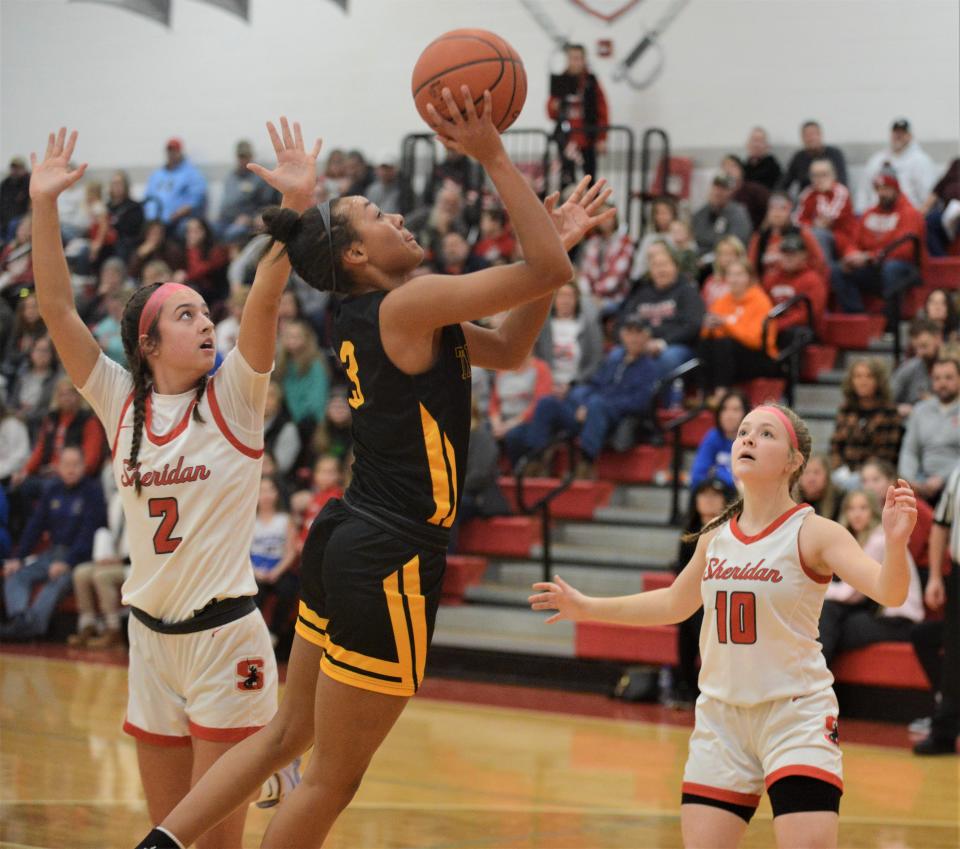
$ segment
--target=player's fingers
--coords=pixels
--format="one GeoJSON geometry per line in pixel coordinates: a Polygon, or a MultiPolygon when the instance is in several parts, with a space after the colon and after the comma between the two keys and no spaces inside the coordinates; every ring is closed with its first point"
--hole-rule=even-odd
{"type": "Polygon", "coordinates": [[[432,103],[428,103],[426,109],[431,120],[430,125],[433,129],[439,132],[446,127],[452,126],[452,121],[443,117],[439,111],[432,103]]]}
{"type": "Polygon", "coordinates": [[[477,112],[475,103],[473,99],[472,95],[468,86],[462,84],[461,89],[461,93],[464,99],[466,116],[468,121],[475,121],[479,120],[479,116],[477,112]]]}
{"type": "Polygon", "coordinates": [[[64,144],[66,133],[66,127],[61,127],[57,134],[54,147],[54,155],[59,156],[63,151],[64,144]]]}
{"type": "Polygon", "coordinates": [[[544,206],[548,212],[553,212],[554,208],[555,209],[559,199],[559,192],[555,192],[550,195],[544,200],[544,206]]]}
{"type": "Polygon", "coordinates": [[[31,152],[30,155],[31,171],[36,170],[37,160],[37,156],[35,152],[31,152]]]}
{"type": "Polygon", "coordinates": [[[446,87],[442,91],[442,96],[447,106],[452,123],[458,126],[464,125],[464,119],[450,89],[446,87]]]}
{"type": "Polygon", "coordinates": [[[612,188],[607,188],[604,192],[594,199],[590,204],[585,207],[588,214],[592,215],[599,211],[605,204],[607,204],[613,192],[612,188]]]}
{"type": "Polygon", "coordinates": [[[294,141],[290,126],[286,116],[281,116],[280,121],[282,136],[285,148],[289,149],[294,147],[294,141]]]}
{"type": "Polygon", "coordinates": [[[49,158],[53,155],[53,151],[55,146],[55,136],[53,132],[48,134],[48,140],[44,158],[49,158]]]}
{"type": "Polygon", "coordinates": [[[594,201],[601,191],[607,186],[607,182],[606,178],[601,178],[593,183],[593,184],[583,197],[583,205],[587,206],[594,201]]]}
{"type": "Polygon", "coordinates": [[[532,585],[534,589],[543,591],[548,592],[556,592],[558,589],[557,585],[551,582],[539,582],[532,585]]]}
{"type": "Polygon", "coordinates": [[[64,153],[65,156],[68,161],[72,158],[78,136],[76,129],[69,134],[64,153]]]}
{"type": "Polygon", "coordinates": [[[262,179],[264,179],[269,172],[267,169],[256,163],[247,163],[247,169],[262,179]]]}
{"type": "Polygon", "coordinates": [[[87,163],[83,163],[67,175],[68,185],[72,185],[82,178],[87,168],[87,163]]]}
{"type": "Polygon", "coordinates": [[[492,97],[491,93],[488,89],[483,92],[483,105],[484,103],[483,113],[481,117],[489,122],[492,121],[492,97]]]}
{"type": "Polygon", "coordinates": [[[579,203],[590,183],[591,175],[585,175],[579,182],[568,198],[568,202],[579,203]]]}
{"type": "Polygon", "coordinates": [[[545,624],[552,624],[560,620],[563,616],[559,613],[555,614],[556,615],[551,616],[545,620],[545,624]]]}
{"type": "Polygon", "coordinates": [[[297,149],[300,150],[305,150],[305,146],[301,127],[300,123],[295,121],[293,125],[294,142],[297,149]]]}
{"type": "Polygon", "coordinates": [[[313,147],[311,154],[312,158],[317,159],[322,149],[323,142],[322,138],[317,138],[313,147]]]}
{"type": "Polygon", "coordinates": [[[275,125],[271,121],[267,121],[266,125],[274,150],[278,156],[283,150],[283,143],[275,125]]]}

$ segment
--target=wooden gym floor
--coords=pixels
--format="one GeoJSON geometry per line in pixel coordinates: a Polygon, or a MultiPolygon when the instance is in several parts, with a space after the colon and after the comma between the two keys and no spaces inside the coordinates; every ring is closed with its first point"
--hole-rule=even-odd
{"type": "MultiPolygon", "coordinates": [[[[329,836],[328,849],[634,849],[638,847],[680,847],[678,799],[691,717],[655,707],[624,705],[597,697],[432,679],[409,707],[373,762],[360,793],[329,836]]],[[[0,846],[9,849],[128,849],[148,828],[132,739],[120,731],[127,692],[122,652],[103,662],[86,662],[85,654],[38,646],[0,652],[0,846]]],[[[945,849],[960,846],[957,757],[919,759],[908,752],[904,730],[895,726],[843,722],[846,790],[841,811],[841,846],[892,849],[945,849]]],[[[742,846],[774,846],[769,806],[764,800],[742,846]]],[[[245,846],[256,847],[271,813],[250,808],[245,846]]]]}

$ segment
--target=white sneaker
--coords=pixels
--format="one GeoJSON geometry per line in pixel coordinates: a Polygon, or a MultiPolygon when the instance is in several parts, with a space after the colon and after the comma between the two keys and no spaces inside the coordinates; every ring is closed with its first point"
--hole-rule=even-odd
{"type": "Polygon", "coordinates": [[[908,732],[911,734],[924,736],[929,734],[932,724],[932,717],[922,717],[911,722],[908,726],[908,732]]]}
{"type": "Polygon", "coordinates": [[[300,768],[301,758],[297,757],[289,764],[272,775],[262,786],[260,798],[256,803],[256,807],[264,809],[274,807],[301,782],[300,768]]]}

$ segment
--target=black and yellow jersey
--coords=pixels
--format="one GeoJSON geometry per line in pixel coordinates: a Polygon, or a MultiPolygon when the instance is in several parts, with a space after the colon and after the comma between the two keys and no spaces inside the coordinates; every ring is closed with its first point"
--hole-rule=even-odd
{"type": "Polygon", "coordinates": [[[353,478],[342,500],[350,510],[373,523],[412,542],[433,548],[447,548],[450,528],[456,516],[465,470],[471,418],[471,389],[470,366],[464,333],[458,324],[442,328],[438,359],[426,373],[408,376],[393,364],[382,346],[378,311],[387,292],[381,291],[347,297],[337,303],[334,324],[334,345],[350,384],[355,458],[353,478]]]}

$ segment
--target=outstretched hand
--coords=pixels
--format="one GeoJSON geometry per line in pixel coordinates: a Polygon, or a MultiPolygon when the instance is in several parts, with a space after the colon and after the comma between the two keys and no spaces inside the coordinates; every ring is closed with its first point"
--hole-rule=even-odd
{"type": "Polygon", "coordinates": [[[887,540],[891,542],[906,544],[915,526],[917,519],[916,497],[908,482],[900,478],[896,486],[890,485],[887,490],[882,515],[882,524],[887,540]]]}
{"type": "Polygon", "coordinates": [[[72,169],[70,163],[78,136],[77,131],[72,131],[67,139],[67,128],[61,127],[57,134],[50,133],[43,160],[38,164],[36,153],[31,153],[30,157],[32,170],[29,187],[30,197],[35,201],[42,199],[54,200],[65,190],[81,179],[87,167],[86,162],[72,169]]]}
{"type": "Polygon", "coordinates": [[[272,171],[256,163],[248,163],[247,168],[258,176],[284,196],[298,196],[312,203],[316,182],[316,161],[322,146],[322,140],[318,138],[310,152],[306,151],[300,124],[294,121],[292,130],[285,115],[280,117],[280,133],[271,121],[266,124],[277,159],[277,165],[272,171]]]}
{"type": "Polygon", "coordinates": [[[492,98],[488,89],[483,92],[483,111],[478,114],[470,89],[466,86],[461,86],[461,94],[465,104],[463,113],[459,108],[449,88],[443,88],[441,95],[446,105],[449,117],[444,117],[431,103],[427,105],[427,111],[430,118],[430,126],[437,132],[437,138],[448,150],[470,156],[482,164],[487,162],[505,150],[499,133],[492,123],[492,98]]]}
{"type": "Polygon", "coordinates": [[[612,194],[612,189],[608,187],[606,179],[602,178],[595,182],[588,190],[592,177],[586,174],[581,180],[564,204],[557,208],[560,192],[554,192],[545,199],[544,204],[561,238],[565,249],[569,251],[576,245],[594,228],[614,218],[617,213],[616,207],[612,207],[600,212],[612,194]]]}
{"type": "Polygon", "coordinates": [[[539,582],[532,585],[533,589],[541,591],[528,597],[532,610],[554,610],[559,611],[545,620],[547,625],[562,620],[576,621],[585,618],[586,602],[586,597],[559,577],[555,576],[554,582],[539,582]]]}

